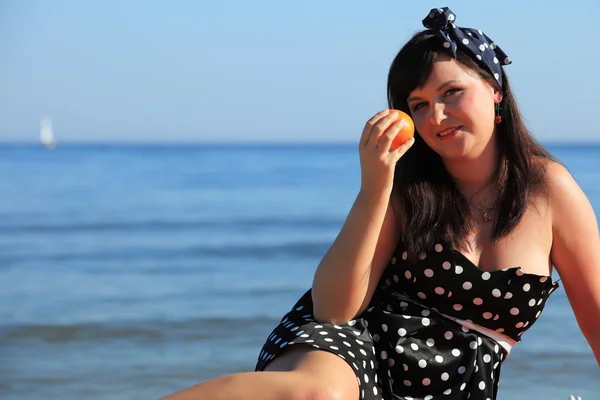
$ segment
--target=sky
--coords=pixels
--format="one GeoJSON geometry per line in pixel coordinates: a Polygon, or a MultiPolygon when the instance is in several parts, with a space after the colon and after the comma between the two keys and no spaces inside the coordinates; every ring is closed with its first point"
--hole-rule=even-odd
{"type": "Polygon", "coordinates": [[[0,0],[0,142],[39,141],[40,118],[51,117],[58,142],[333,142],[356,143],[367,119],[386,106],[386,78],[390,63],[402,45],[423,26],[421,22],[431,8],[448,6],[456,14],[458,26],[481,29],[507,53],[514,63],[505,67],[528,127],[540,141],[600,141],[600,110],[600,24],[597,19],[599,0],[542,1],[456,1],[442,3],[394,0],[217,1],[65,0],[0,0]]]}

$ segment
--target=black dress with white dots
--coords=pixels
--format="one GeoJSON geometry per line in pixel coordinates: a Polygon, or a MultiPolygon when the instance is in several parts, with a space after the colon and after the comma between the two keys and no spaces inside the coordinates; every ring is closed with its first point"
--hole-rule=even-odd
{"type": "Polygon", "coordinates": [[[303,295],[272,332],[260,352],[256,370],[261,371],[288,346],[309,346],[333,353],[345,360],[351,367],[358,379],[360,399],[388,399],[421,400],[454,399],[490,400],[496,399],[501,365],[508,355],[511,348],[539,317],[549,296],[559,285],[549,277],[525,273],[518,267],[489,272],[482,271],[460,252],[438,244],[429,253],[419,255],[419,262],[410,262],[403,246],[399,246],[382,276],[368,308],[354,320],[339,325],[315,322],[310,290],[303,295]]]}

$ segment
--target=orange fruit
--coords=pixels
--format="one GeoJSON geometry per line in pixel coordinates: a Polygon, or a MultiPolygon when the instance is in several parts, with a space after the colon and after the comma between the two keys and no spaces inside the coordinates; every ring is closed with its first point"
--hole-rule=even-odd
{"type": "Polygon", "coordinates": [[[391,125],[389,129],[393,126],[400,126],[400,130],[393,140],[390,147],[390,152],[395,150],[411,138],[414,137],[414,133],[415,129],[413,120],[408,114],[400,110],[391,109],[389,113],[396,113],[398,119],[391,125]]]}

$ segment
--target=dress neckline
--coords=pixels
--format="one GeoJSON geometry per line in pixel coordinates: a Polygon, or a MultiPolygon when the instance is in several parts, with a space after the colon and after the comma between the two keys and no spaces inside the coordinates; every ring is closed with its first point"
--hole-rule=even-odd
{"type": "Polygon", "coordinates": [[[542,275],[523,271],[521,266],[517,266],[509,267],[497,270],[489,271],[482,270],[480,267],[473,262],[460,251],[456,249],[450,249],[451,252],[457,255],[465,261],[470,267],[478,270],[479,272],[484,273],[486,272],[491,274],[511,271],[513,270],[520,271],[520,274],[525,275],[533,276],[541,278],[546,278],[552,280],[552,277],[549,275],[542,275]]]}

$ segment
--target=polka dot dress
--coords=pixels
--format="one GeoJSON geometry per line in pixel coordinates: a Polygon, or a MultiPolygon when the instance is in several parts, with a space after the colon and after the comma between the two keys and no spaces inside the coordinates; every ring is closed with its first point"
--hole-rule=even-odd
{"type": "Polygon", "coordinates": [[[262,370],[288,346],[310,346],[333,353],[345,360],[357,375],[360,399],[395,399],[414,400],[455,399],[492,400],[496,398],[501,365],[507,355],[505,348],[490,336],[456,322],[455,318],[480,326],[518,342],[521,336],[539,317],[549,296],[558,286],[550,277],[524,273],[519,267],[484,273],[461,253],[438,244],[431,252],[420,255],[417,263],[409,262],[406,251],[400,246],[384,272],[368,309],[354,320],[338,325],[316,322],[312,313],[313,306],[310,291],[306,292],[268,337],[259,355],[256,370],[262,370]]]}

